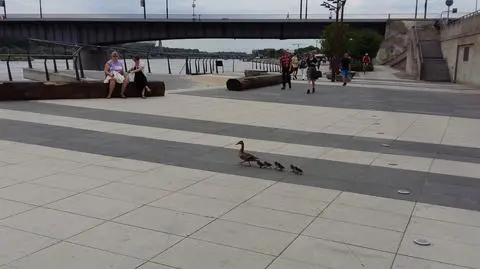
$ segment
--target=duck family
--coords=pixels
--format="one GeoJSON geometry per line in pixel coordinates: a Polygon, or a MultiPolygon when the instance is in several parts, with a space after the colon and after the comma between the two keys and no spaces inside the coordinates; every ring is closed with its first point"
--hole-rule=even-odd
{"type": "MultiPolygon", "coordinates": [[[[260,168],[267,168],[271,169],[272,168],[278,171],[283,172],[284,172],[286,168],[280,163],[276,161],[272,164],[258,157],[251,153],[245,151],[245,144],[243,140],[240,141],[235,144],[241,146],[238,155],[241,161],[240,160],[240,165],[249,164],[247,165],[252,166],[252,163],[254,163],[260,168]]],[[[303,174],[303,170],[299,168],[299,167],[292,164],[290,166],[290,172],[291,172],[297,175],[301,175],[303,174]]]]}

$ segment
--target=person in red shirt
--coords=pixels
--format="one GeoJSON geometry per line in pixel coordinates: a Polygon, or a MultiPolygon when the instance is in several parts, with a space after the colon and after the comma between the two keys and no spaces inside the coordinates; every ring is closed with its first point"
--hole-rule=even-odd
{"type": "Polygon", "coordinates": [[[364,74],[366,74],[366,70],[368,66],[369,64],[370,66],[370,62],[371,60],[368,54],[369,53],[364,53],[366,54],[362,57],[362,61],[364,74]]]}
{"type": "Polygon", "coordinates": [[[280,59],[280,63],[282,76],[282,88],[280,89],[284,90],[287,83],[288,83],[289,87],[290,90],[291,88],[291,79],[290,74],[292,70],[292,61],[290,53],[288,51],[284,51],[284,53],[280,59]]]}

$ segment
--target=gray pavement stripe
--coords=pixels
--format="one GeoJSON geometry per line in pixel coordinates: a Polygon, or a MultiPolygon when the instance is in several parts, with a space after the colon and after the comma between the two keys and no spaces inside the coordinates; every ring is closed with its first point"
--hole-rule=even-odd
{"type": "Polygon", "coordinates": [[[306,173],[302,176],[298,176],[288,173],[277,172],[266,169],[243,167],[238,166],[237,150],[231,149],[135,137],[40,124],[8,120],[0,120],[0,125],[5,127],[0,129],[0,139],[24,143],[115,157],[120,157],[132,159],[229,174],[246,176],[264,179],[339,190],[390,198],[407,200],[480,211],[480,180],[473,178],[468,178],[423,172],[408,171],[396,169],[305,158],[291,157],[281,155],[258,153],[262,158],[272,161],[278,161],[287,166],[292,163],[301,167],[306,173]],[[396,191],[400,189],[409,189],[413,194],[406,196],[401,196],[396,191]]]}
{"type": "Polygon", "coordinates": [[[480,163],[480,148],[474,148],[426,143],[362,137],[357,137],[346,135],[320,133],[263,127],[201,120],[180,118],[165,116],[87,108],[35,102],[6,102],[0,104],[0,108],[18,111],[25,111],[51,115],[103,121],[177,130],[246,138],[313,146],[330,147],[362,151],[366,151],[399,155],[442,159],[475,163],[480,163]],[[390,147],[383,147],[382,144],[390,144],[390,147]]]}
{"type": "Polygon", "coordinates": [[[179,93],[183,95],[232,99],[255,101],[270,102],[303,105],[342,108],[375,110],[397,112],[415,113],[433,115],[451,116],[480,119],[480,111],[477,106],[480,100],[480,94],[470,93],[466,93],[410,91],[390,89],[386,90],[377,88],[355,87],[354,84],[345,87],[317,85],[316,95],[305,95],[307,86],[299,83],[293,83],[291,91],[283,91],[282,94],[273,99],[271,95],[267,95],[264,93],[280,93],[280,86],[267,87],[260,89],[243,92],[235,92],[224,90],[213,90],[179,93]]]}

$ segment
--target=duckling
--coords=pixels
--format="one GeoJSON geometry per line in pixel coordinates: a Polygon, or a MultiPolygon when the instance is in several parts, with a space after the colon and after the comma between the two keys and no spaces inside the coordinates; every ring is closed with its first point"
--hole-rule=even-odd
{"type": "Polygon", "coordinates": [[[283,172],[285,168],[283,165],[278,162],[274,162],[275,168],[277,170],[283,172]]]}
{"type": "Polygon", "coordinates": [[[266,161],[263,162],[263,163],[266,168],[271,168],[272,166],[272,164],[266,161]]]}
{"type": "Polygon", "coordinates": [[[265,163],[259,160],[256,160],[257,165],[261,168],[264,168],[265,167],[265,163]]]}
{"type": "Polygon", "coordinates": [[[303,174],[303,170],[296,166],[295,166],[292,164],[291,166],[290,164],[291,172],[297,175],[301,175],[303,174]]]}
{"type": "Polygon", "coordinates": [[[290,165],[290,172],[291,172],[296,175],[299,175],[297,169],[296,171],[296,167],[294,165],[290,165]]]}
{"type": "Polygon", "coordinates": [[[244,142],[242,141],[240,141],[235,144],[237,145],[241,145],[241,148],[239,152],[239,157],[242,161],[241,160],[240,164],[248,163],[251,167],[251,162],[258,161],[259,161],[259,158],[252,154],[244,151],[244,142]]]}

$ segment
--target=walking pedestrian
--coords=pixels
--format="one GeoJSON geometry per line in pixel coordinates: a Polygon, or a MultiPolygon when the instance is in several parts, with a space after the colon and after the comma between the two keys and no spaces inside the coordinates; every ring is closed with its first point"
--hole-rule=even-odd
{"type": "Polygon", "coordinates": [[[298,79],[297,77],[299,66],[299,62],[300,62],[298,58],[297,54],[294,54],[292,58],[292,67],[293,71],[292,76],[293,74],[293,79],[297,80],[298,79]]]}
{"type": "Polygon", "coordinates": [[[316,68],[318,59],[311,53],[307,55],[306,65],[307,63],[307,71],[308,87],[307,94],[314,93],[315,93],[315,83],[317,79],[317,70],[316,68]]]}
{"type": "Polygon", "coordinates": [[[307,53],[305,53],[302,58],[300,62],[300,67],[299,65],[301,75],[301,79],[304,80],[306,79],[306,71],[305,73],[307,66],[307,53]]]}
{"type": "Polygon", "coordinates": [[[343,79],[343,86],[346,86],[349,75],[351,71],[351,60],[348,54],[349,53],[345,53],[343,58],[341,60],[341,70],[340,72],[343,79]]]}
{"type": "Polygon", "coordinates": [[[290,76],[292,69],[292,61],[290,53],[288,51],[284,51],[283,55],[280,59],[281,70],[282,76],[282,90],[285,90],[285,87],[288,82],[289,89],[291,89],[291,76],[290,76]]]}

